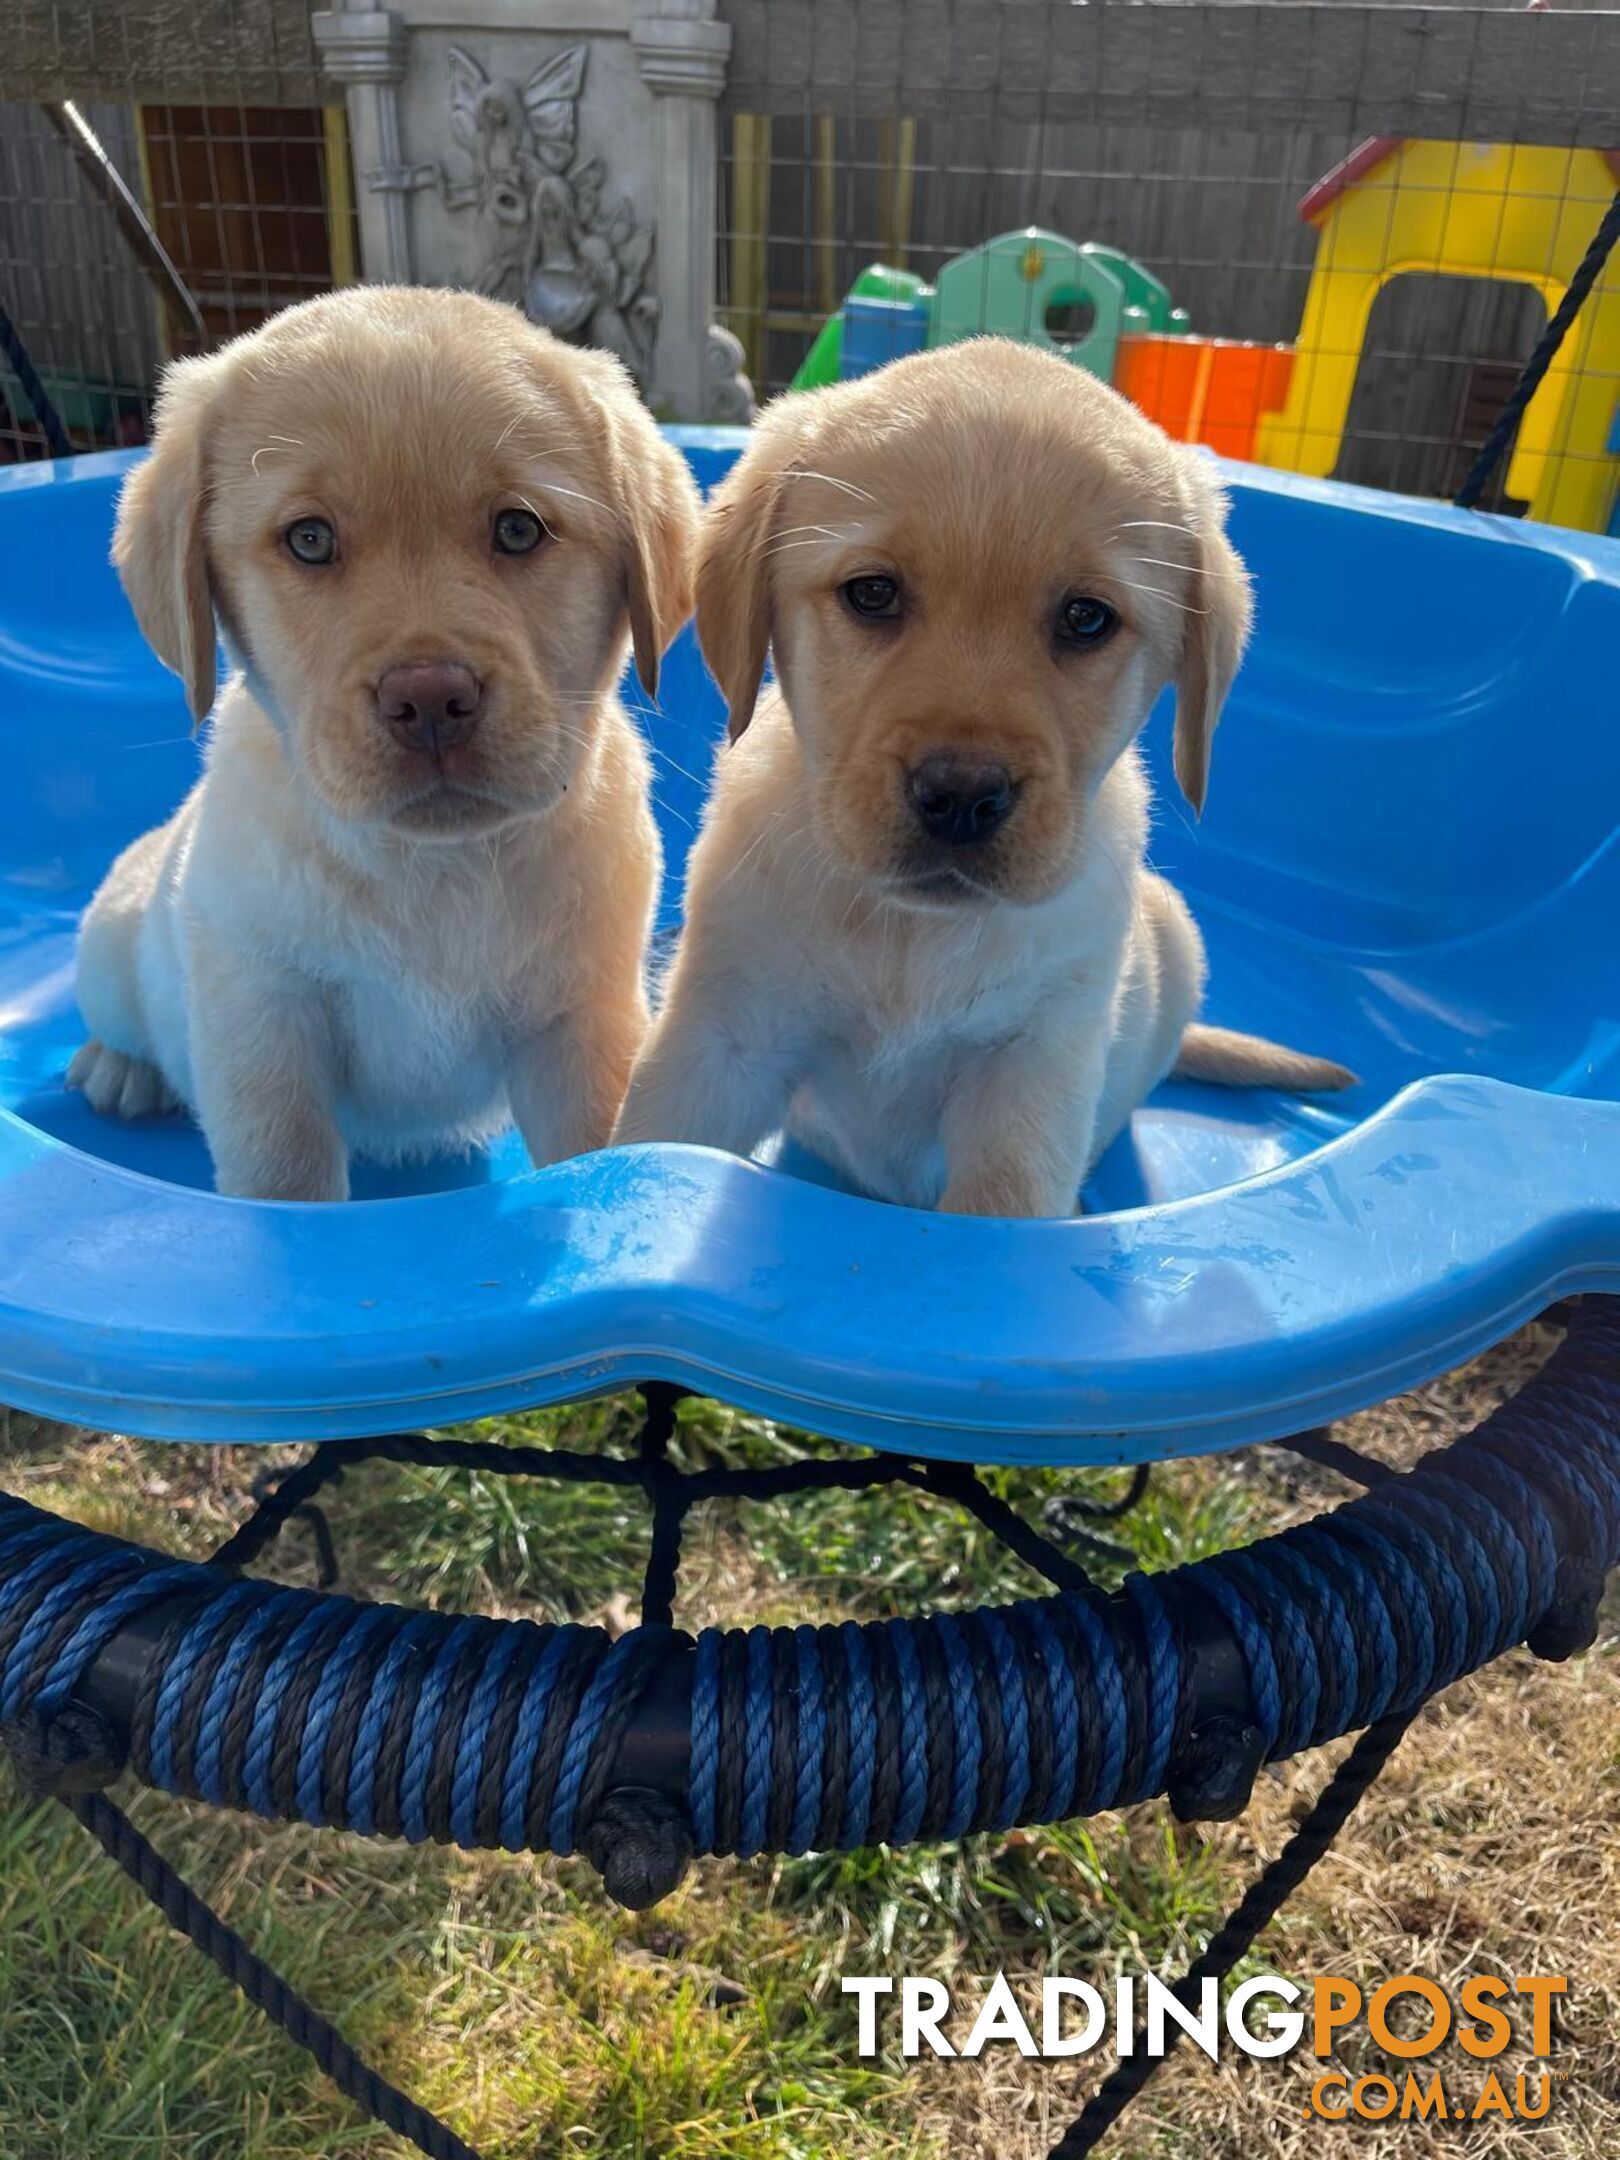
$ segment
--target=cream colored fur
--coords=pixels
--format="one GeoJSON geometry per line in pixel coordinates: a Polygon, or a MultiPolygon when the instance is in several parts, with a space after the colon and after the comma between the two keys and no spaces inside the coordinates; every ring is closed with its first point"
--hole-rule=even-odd
{"type": "MultiPolygon", "coordinates": [[[[698,633],[731,708],[733,734],[689,868],[685,935],[616,1132],[620,1140],[682,1139],[747,1154],[781,1125],[872,1195],[919,1207],[1001,1216],[1066,1216],[1095,1158],[1176,1060],[1204,986],[1203,944],[1180,895],[1145,866],[1149,797],[1133,740],[1163,685],[1177,683],[1176,772],[1195,808],[1203,801],[1213,732],[1249,628],[1248,582],[1223,530],[1223,504],[1210,470],[1088,375],[1029,350],[990,339],[902,362],[860,383],[778,401],[709,508],[698,565],[698,633]],[[1019,791],[1006,825],[941,894],[939,872],[917,872],[905,774],[939,750],[1003,760],[1019,791]],[[1106,599],[1119,625],[1095,652],[1054,644],[1053,614],[1074,593],[1106,599]],[[851,578],[896,578],[904,607],[893,625],[857,620],[841,593],[851,578]],[[769,647],[781,686],[757,695],[769,647]]],[[[1195,1030],[1186,1053],[1213,1077],[1344,1085],[1344,1071],[1246,1038],[1195,1030]]]]}
{"type": "Polygon", "coordinates": [[[614,687],[631,638],[646,682],[688,611],[695,490],[615,361],[561,347],[509,309],[464,294],[361,288],[310,303],[166,379],[152,457],[130,477],[121,504],[114,555],[149,643],[182,676],[199,719],[213,703],[216,616],[237,669],[216,705],[203,778],[173,818],[122,854],[88,911],[80,944],[79,999],[91,1037],[68,1073],[99,1110],[129,1117],[187,1104],[203,1124],[221,1193],[307,1201],[345,1197],[351,1151],[389,1160],[475,1146],[515,1120],[537,1165],[606,1142],[648,1017],[641,970],[660,870],[645,754],[614,687]],[[392,738],[377,715],[377,678],[400,662],[462,660],[483,684],[482,718],[471,742],[430,763],[392,738]],[[531,558],[492,553],[492,518],[519,505],[543,519],[547,537],[531,558]],[[336,527],[339,561],[313,568],[288,555],[289,522],[318,513],[336,527]]]}

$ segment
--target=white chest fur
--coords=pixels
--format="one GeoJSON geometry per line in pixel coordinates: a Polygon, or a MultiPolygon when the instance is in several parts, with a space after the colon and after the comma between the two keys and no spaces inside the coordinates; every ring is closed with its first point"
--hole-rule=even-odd
{"type": "Polygon", "coordinates": [[[1104,874],[1086,875],[1044,906],[924,914],[887,909],[873,914],[828,964],[827,1002],[806,1076],[788,1118],[791,1133],[867,1189],[920,1208],[937,1205],[946,1177],[942,1127],[947,1100],[973,1066],[1037,1027],[1054,999],[1062,998],[1072,1011],[1089,1008],[1092,1026],[1106,1031],[1127,917],[1104,874]]]}

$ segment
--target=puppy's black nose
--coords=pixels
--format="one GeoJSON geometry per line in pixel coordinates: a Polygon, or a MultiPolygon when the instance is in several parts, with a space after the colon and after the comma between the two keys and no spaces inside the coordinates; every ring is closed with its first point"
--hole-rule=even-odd
{"type": "Polygon", "coordinates": [[[399,740],[417,750],[436,754],[465,742],[476,728],[482,692],[481,684],[469,668],[457,661],[403,663],[387,669],[378,682],[376,693],[378,715],[399,740]]]}
{"type": "Polygon", "coordinates": [[[949,753],[933,753],[921,760],[907,775],[908,792],[914,815],[925,833],[949,846],[970,846],[987,841],[1003,825],[1013,806],[1016,792],[1009,771],[1000,763],[967,758],[949,753]]]}

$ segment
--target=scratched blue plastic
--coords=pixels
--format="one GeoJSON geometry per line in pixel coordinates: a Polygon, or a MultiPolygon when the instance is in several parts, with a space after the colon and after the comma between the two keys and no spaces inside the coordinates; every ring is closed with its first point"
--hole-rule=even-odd
{"type": "MultiPolygon", "coordinates": [[[[465,1418],[663,1376],[853,1440],[988,1460],[1106,1461],[1228,1446],[1310,1425],[1417,1382],[1490,1342],[1560,1293],[1620,1284],[1620,544],[1233,467],[1234,531],[1259,584],[1259,634],[1218,737],[1209,813],[1195,830],[1168,783],[1166,712],[1149,729],[1160,795],[1153,858],[1187,889],[1210,942],[1210,1014],[1346,1060],[1366,1077],[1354,1095],[1318,1102],[1167,1086],[1100,1167],[1077,1221],[1005,1225],[895,1211],[790,1173],[687,1148],[612,1152],[535,1173],[514,1153],[393,1183],[362,1173],[359,1200],[338,1209],[256,1204],[213,1197],[200,1138],[187,1127],[105,1123],[60,1084],[81,1028],[73,1006],[74,920],[119,845],[172,807],[197,767],[178,686],[145,651],[105,560],[121,455],[10,470],[0,490],[0,1400],[61,1418],[159,1436],[282,1441],[465,1418]]],[[[689,637],[672,658],[654,734],[668,866],[667,927],[721,716],[689,637]]],[[[706,483],[735,455],[735,436],[683,438],[706,483]]]]}

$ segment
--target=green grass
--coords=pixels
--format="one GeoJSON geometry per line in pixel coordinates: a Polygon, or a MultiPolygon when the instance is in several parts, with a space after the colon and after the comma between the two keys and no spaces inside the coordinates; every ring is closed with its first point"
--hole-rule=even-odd
{"type": "MultiPolygon", "coordinates": [[[[832,2160],[951,2160],[982,2151],[1006,2160],[1045,2149],[1030,2093],[1045,2091],[1052,2135],[1085,2095],[1086,2073],[1001,2064],[994,2090],[975,2066],[859,2062],[843,1973],[928,1972],[972,1988],[992,1976],[1176,1969],[1197,1950],[1301,1801],[1296,1787],[1267,1784],[1253,1826],[1208,1834],[1176,1828],[1160,1808],[919,1850],[698,1866],[677,1895],[646,1916],[617,1913],[584,1863],[476,1856],[261,1825],[148,1795],[132,1800],[137,1821],[198,1889],[399,2084],[440,2111],[491,2160],[832,2160]]],[[[0,2155],[5,2160],[393,2160],[406,2148],[361,2124],[317,2072],[167,1928],[62,1810],[0,1795],[0,2155]]],[[[598,1618],[636,1588],[647,1528],[639,1494],[379,1465],[355,1469],[326,1500],[349,1589],[450,1607],[598,1618]]],[[[1024,1595],[1038,1585],[989,1535],[937,1498],[895,1489],[703,1508],[691,1518],[679,1616],[690,1623],[871,1614],[1024,1595]]],[[[181,1551],[205,1552],[244,1512],[263,1454],[96,1441],[17,1419],[0,1436],[0,1483],[64,1513],[181,1551]]],[[[1145,1506],[1109,1531],[1156,1568],[1262,1533],[1291,1502],[1284,1480],[1250,1462],[1180,1464],[1158,1475],[1145,1506]]],[[[707,1405],[685,1404],[674,1450],[681,1463],[778,1463],[821,1445],[707,1405]]],[[[614,1401],[478,1427],[483,1435],[619,1451],[634,1433],[634,1402],[614,1401]]],[[[993,1484],[1032,1519],[1060,1491],[1117,1492],[1121,1474],[1005,1473],[993,1484]]],[[[1304,1972],[1336,1918],[1330,1896],[1270,1939],[1269,1959],[1304,1972]]],[[[1115,2148],[1115,2160],[1153,2160],[1186,2148],[1163,2106],[1148,2106],[1115,2148]]],[[[1201,2141],[1210,2156],[1283,2152],[1250,2134],[1223,2145],[1216,2110],[1201,2141]]],[[[309,1579],[308,1534],[294,1525],[273,1564],[290,1579],[309,1579]]],[[[1196,2075],[1173,2086],[1182,2121],[1215,2104],[1196,2075]]],[[[1426,1813],[1437,1837],[1458,1819],[1438,1792],[1426,1813]]]]}
{"type": "MultiPolygon", "coordinates": [[[[594,1615],[636,1586],[647,1530],[646,1504],[635,1490],[376,1464],[354,1473],[340,1503],[345,1538],[363,1563],[386,1556],[385,1578],[403,1594],[461,1608],[512,1599],[569,1616],[594,1615]]],[[[942,1499],[900,1484],[863,1495],[818,1490],[776,1503],[706,1502],[688,1519],[686,1593],[698,1595],[704,1619],[737,1617],[736,1592],[742,1588],[749,1620],[790,1621],[826,1612],[861,1617],[939,1602],[985,1601],[1047,1588],[983,1526],[942,1499]]],[[[1160,1567],[1220,1549],[1263,1526],[1252,1501],[1235,1482],[1161,1477],[1118,1534],[1138,1565],[1160,1567]]],[[[671,1458],[679,1468],[768,1467],[836,1451],[828,1445],[705,1402],[683,1403],[671,1458]]],[[[617,1399],[556,1414],[488,1421],[467,1431],[480,1439],[625,1452],[638,1424],[635,1400],[617,1399]]],[[[1104,1501],[1124,1490],[1125,1474],[989,1470],[990,1488],[1037,1523],[1049,1502],[1078,1491],[1104,1501]]],[[[1110,1585],[1123,1569],[1104,1561],[1093,1572],[1110,1585]]]]}

